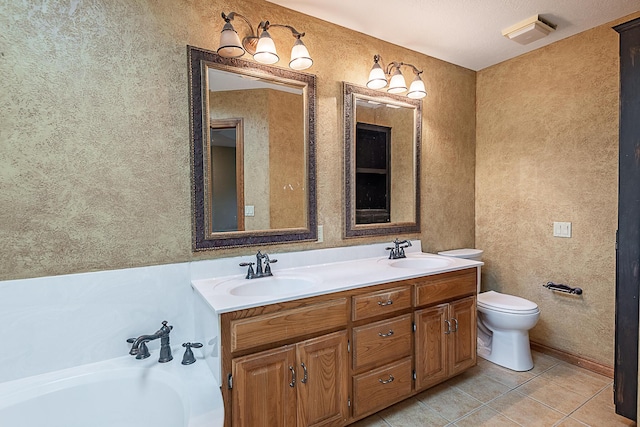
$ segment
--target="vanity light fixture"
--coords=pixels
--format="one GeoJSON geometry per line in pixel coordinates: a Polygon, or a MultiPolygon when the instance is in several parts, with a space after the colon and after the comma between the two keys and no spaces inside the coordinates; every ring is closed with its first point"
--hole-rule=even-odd
{"type": "Polygon", "coordinates": [[[387,90],[389,93],[396,94],[407,91],[406,83],[403,75],[400,69],[401,66],[411,67],[416,77],[411,84],[408,91],[407,96],[413,99],[419,99],[423,98],[427,95],[424,83],[420,77],[420,75],[423,71],[417,69],[414,65],[402,62],[390,62],[387,67],[381,66],[382,59],[380,55],[374,55],[374,63],[369,75],[369,78],[366,86],[371,89],[381,89],[388,86],[387,90]]]}
{"type": "Polygon", "coordinates": [[[272,24],[268,21],[261,21],[255,32],[253,27],[246,17],[236,12],[232,12],[227,15],[223,11],[222,16],[225,22],[221,33],[220,40],[220,44],[217,52],[220,56],[228,58],[237,58],[243,56],[245,52],[251,54],[256,61],[263,64],[275,64],[280,60],[276,50],[275,44],[268,31],[271,27],[280,27],[289,29],[296,40],[293,45],[289,67],[295,70],[304,70],[312,66],[313,61],[306,47],[301,39],[305,34],[299,32],[291,26],[282,24],[272,24]],[[240,18],[250,27],[250,35],[246,36],[241,40],[231,23],[236,17],[240,18]]]}

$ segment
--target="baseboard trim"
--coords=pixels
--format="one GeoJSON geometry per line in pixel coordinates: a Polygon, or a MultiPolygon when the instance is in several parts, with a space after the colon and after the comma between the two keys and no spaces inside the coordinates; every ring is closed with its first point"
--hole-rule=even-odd
{"type": "Polygon", "coordinates": [[[531,349],[554,357],[563,361],[586,369],[605,376],[612,379],[614,378],[614,368],[610,366],[607,366],[586,358],[570,353],[550,347],[544,345],[533,341],[530,341],[531,349]]]}

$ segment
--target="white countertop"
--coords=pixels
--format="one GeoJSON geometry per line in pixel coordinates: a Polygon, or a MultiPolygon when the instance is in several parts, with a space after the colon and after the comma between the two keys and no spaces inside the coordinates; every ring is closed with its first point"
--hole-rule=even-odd
{"type": "Polygon", "coordinates": [[[484,263],[472,260],[442,256],[420,252],[407,252],[406,264],[417,264],[398,268],[397,260],[391,260],[386,257],[374,257],[279,269],[277,264],[272,265],[273,279],[296,281],[301,280],[305,283],[302,289],[285,290],[271,295],[254,295],[242,296],[231,294],[241,286],[249,284],[258,290],[262,283],[267,289],[272,278],[245,279],[246,273],[192,280],[192,286],[218,314],[252,307],[304,298],[401,280],[459,270],[472,267],[481,267],[484,263]],[[418,265],[425,259],[437,265],[427,268],[418,265]]]}

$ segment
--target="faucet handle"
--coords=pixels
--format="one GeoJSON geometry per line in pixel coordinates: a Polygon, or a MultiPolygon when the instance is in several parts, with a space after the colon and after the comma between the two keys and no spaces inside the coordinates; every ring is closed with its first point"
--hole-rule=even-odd
{"type": "MultiPolygon", "coordinates": [[[[137,355],[139,350],[138,349],[134,349],[133,345],[129,353],[131,355],[137,355]]],[[[128,343],[132,344],[135,342],[136,338],[129,338],[125,341],[128,343]]]]}
{"type": "Polygon", "coordinates": [[[186,365],[192,364],[196,362],[195,356],[194,356],[192,351],[191,348],[200,348],[204,345],[201,343],[195,343],[187,342],[182,344],[182,346],[186,349],[181,364],[186,365]]]}
{"type": "Polygon", "coordinates": [[[278,259],[270,259],[268,255],[264,253],[264,275],[266,276],[270,276],[272,275],[270,265],[272,263],[276,263],[278,259]]]}
{"type": "Polygon", "coordinates": [[[394,247],[386,247],[385,250],[389,250],[390,251],[389,255],[389,259],[395,259],[397,255],[396,255],[398,250],[394,247]]]}
{"type": "Polygon", "coordinates": [[[252,279],[255,275],[253,268],[254,262],[243,262],[239,264],[239,266],[244,267],[248,266],[248,269],[246,277],[248,279],[252,279]]]}
{"type": "Polygon", "coordinates": [[[138,351],[136,355],[136,359],[139,359],[137,360],[148,358],[150,355],[147,345],[145,341],[142,341],[139,346],[138,351]]]}

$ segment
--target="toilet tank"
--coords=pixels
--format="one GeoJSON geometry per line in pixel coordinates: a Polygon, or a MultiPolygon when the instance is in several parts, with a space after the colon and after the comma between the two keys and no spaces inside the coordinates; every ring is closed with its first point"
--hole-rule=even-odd
{"type": "MultiPolygon", "coordinates": [[[[473,249],[466,248],[462,249],[457,249],[438,252],[438,255],[454,257],[468,259],[472,260],[481,261],[482,259],[483,250],[477,249],[473,249]]],[[[478,267],[477,288],[477,293],[481,293],[481,279],[480,270],[478,267]]]]}

